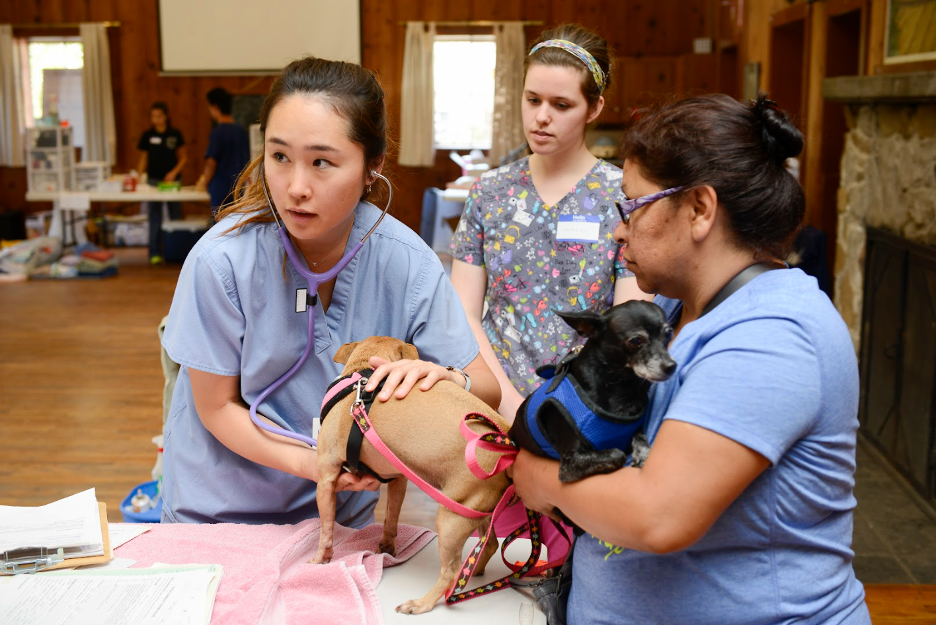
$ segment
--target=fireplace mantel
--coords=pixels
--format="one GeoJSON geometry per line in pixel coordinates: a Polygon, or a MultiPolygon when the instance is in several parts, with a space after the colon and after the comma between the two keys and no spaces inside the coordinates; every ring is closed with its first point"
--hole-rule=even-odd
{"type": "Polygon", "coordinates": [[[852,103],[879,103],[883,104],[902,103],[936,103],[936,71],[871,76],[849,76],[823,79],[822,93],[825,100],[852,103]]]}

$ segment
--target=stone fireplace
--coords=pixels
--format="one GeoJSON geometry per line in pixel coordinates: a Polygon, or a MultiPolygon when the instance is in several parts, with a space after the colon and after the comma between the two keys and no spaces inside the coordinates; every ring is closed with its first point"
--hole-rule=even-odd
{"type": "Polygon", "coordinates": [[[863,434],[903,473],[920,494],[931,503],[936,502],[936,71],[910,74],[825,79],[822,94],[827,99],[845,103],[847,130],[841,164],[837,204],[838,212],[834,302],[848,326],[860,361],[862,390],[859,417],[863,434]]]}
{"type": "Polygon", "coordinates": [[[936,100],[936,71],[914,74],[866,77],[848,77],[825,79],[822,92],[826,99],[846,102],[847,134],[841,164],[841,180],[838,196],[837,248],[835,254],[835,304],[849,326],[857,352],[860,348],[860,337],[866,231],[867,226],[877,227],[918,243],[936,246],[936,100]]]}

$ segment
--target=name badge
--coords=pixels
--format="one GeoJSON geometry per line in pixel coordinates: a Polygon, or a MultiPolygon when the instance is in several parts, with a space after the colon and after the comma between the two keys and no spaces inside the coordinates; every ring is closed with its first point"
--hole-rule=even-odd
{"type": "Polygon", "coordinates": [[[512,219],[517,222],[525,226],[529,226],[534,219],[533,215],[521,209],[516,211],[512,219]]]}
{"type": "Polygon", "coordinates": [[[600,227],[600,217],[593,215],[565,215],[559,217],[556,240],[559,241],[576,241],[594,243],[598,242],[600,227]]]}
{"type": "Polygon", "coordinates": [[[312,434],[311,438],[317,440],[318,436],[321,426],[321,417],[314,417],[312,423],[312,434]]]}
{"type": "Polygon", "coordinates": [[[149,139],[151,144],[155,144],[157,145],[162,143],[162,137],[157,136],[153,136],[149,139]]]}

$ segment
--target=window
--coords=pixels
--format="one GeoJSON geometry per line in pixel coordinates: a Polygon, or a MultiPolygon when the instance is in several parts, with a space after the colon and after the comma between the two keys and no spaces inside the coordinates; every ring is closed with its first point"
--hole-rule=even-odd
{"type": "Polygon", "coordinates": [[[73,129],[74,145],[84,147],[84,125],[82,84],[83,48],[79,37],[30,37],[25,44],[28,67],[27,87],[24,91],[24,116],[27,127],[56,124],[67,121],[73,129]]]}
{"type": "Polygon", "coordinates": [[[441,35],[436,37],[433,50],[434,106],[434,142],[437,149],[479,149],[486,150],[491,148],[494,95],[496,48],[493,35],[441,35]]]}

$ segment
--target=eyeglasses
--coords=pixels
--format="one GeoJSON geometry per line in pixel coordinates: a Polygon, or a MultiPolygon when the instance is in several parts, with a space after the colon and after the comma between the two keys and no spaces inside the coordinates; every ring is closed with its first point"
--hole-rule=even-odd
{"type": "Polygon", "coordinates": [[[644,196],[634,199],[626,199],[622,201],[616,201],[615,204],[624,224],[629,223],[631,213],[641,207],[678,192],[684,189],[682,185],[644,196]]]}

